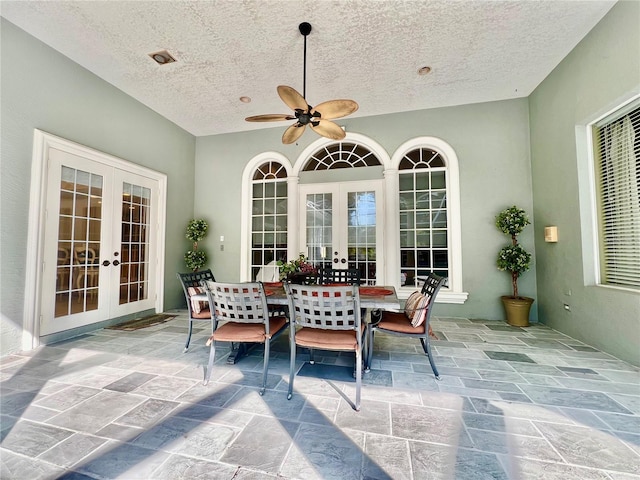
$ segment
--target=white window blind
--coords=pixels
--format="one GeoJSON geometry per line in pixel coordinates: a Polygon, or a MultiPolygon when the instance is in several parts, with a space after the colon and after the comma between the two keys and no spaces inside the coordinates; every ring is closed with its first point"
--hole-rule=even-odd
{"type": "Polygon", "coordinates": [[[595,164],[598,198],[599,230],[601,265],[601,283],[614,286],[620,286],[640,289],[640,101],[636,101],[600,122],[594,126],[595,154],[595,164]]]}

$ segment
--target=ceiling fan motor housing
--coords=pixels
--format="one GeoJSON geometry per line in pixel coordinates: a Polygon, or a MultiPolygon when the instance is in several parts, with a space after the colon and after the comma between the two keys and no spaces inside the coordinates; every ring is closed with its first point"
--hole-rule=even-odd
{"type": "MultiPolygon", "coordinates": [[[[310,111],[312,107],[309,106],[306,112],[300,109],[296,109],[296,117],[301,125],[306,125],[310,123],[314,126],[314,120],[319,120],[321,116],[321,112],[315,111],[311,113],[310,111]]],[[[316,121],[315,125],[317,125],[316,121]]]]}

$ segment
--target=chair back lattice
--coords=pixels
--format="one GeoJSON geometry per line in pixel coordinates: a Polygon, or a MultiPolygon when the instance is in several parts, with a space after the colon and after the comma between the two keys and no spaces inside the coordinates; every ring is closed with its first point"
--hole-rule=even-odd
{"type": "Polygon", "coordinates": [[[201,287],[201,281],[215,281],[214,275],[210,269],[207,269],[202,271],[186,273],[178,273],[177,275],[182,284],[184,291],[185,295],[189,296],[187,290],[190,287],[201,287]]]}
{"type": "Polygon", "coordinates": [[[314,286],[291,284],[285,283],[285,289],[289,302],[289,309],[292,321],[295,319],[295,323],[302,327],[307,327],[334,330],[359,330],[361,325],[361,314],[359,293],[357,285],[331,286],[314,286]]]}
{"type": "Polygon", "coordinates": [[[222,320],[240,323],[264,323],[268,317],[268,309],[264,289],[261,283],[224,283],[207,281],[202,283],[206,289],[210,304],[214,306],[212,310],[214,314],[216,321],[222,320]]]}
{"type": "Polygon", "coordinates": [[[425,278],[425,282],[422,286],[421,293],[429,297],[429,302],[426,308],[430,310],[434,302],[438,292],[447,280],[447,277],[442,277],[437,275],[433,273],[431,273],[425,278]]]}
{"type": "Polygon", "coordinates": [[[200,289],[202,281],[215,281],[214,275],[210,269],[206,269],[198,272],[181,273],[177,273],[177,276],[181,283],[189,311],[191,316],[194,308],[190,298],[193,291],[189,293],[189,288],[195,288],[200,289]]]}
{"type": "Polygon", "coordinates": [[[361,279],[360,271],[357,269],[339,269],[325,268],[320,270],[319,277],[319,283],[323,285],[340,283],[343,284],[360,285],[361,279]]]}

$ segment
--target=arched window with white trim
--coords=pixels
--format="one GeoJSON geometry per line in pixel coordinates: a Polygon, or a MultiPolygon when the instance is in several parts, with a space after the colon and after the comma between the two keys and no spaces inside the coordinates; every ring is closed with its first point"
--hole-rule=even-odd
{"type": "Polygon", "coordinates": [[[401,286],[416,286],[416,278],[425,276],[432,272],[445,277],[449,277],[449,262],[447,196],[446,179],[447,171],[443,158],[438,152],[428,148],[417,148],[406,153],[399,164],[399,216],[401,272],[401,286]]]}
{"type": "Polygon", "coordinates": [[[443,292],[441,300],[453,303],[463,303],[467,295],[462,292],[461,248],[458,166],[456,153],[445,141],[431,137],[422,137],[408,141],[398,149],[391,160],[398,179],[396,196],[397,200],[398,232],[396,250],[397,272],[400,290],[415,290],[419,284],[417,278],[426,276],[431,272],[448,278],[448,288],[443,292]]]}
{"type": "Polygon", "coordinates": [[[288,177],[290,165],[287,159],[278,154],[265,153],[253,159],[245,169],[243,187],[243,242],[242,255],[243,259],[242,276],[243,280],[256,280],[258,273],[266,267],[273,269],[274,262],[278,260],[287,261],[288,235],[288,220],[289,206],[288,177]]]}

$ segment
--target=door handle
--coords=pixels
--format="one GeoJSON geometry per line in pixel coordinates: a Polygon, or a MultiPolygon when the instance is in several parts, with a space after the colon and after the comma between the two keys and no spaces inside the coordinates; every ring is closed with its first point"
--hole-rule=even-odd
{"type": "Polygon", "coordinates": [[[117,266],[121,263],[117,260],[114,260],[113,263],[114,266],[117,266]]]}
{"type": "Polygon", "coordinates": [[[102,265],[105,266],[105,267],[110,265],[110,262],[108,260],[104,260],[106,261],[103,261],[102,265]]]}

